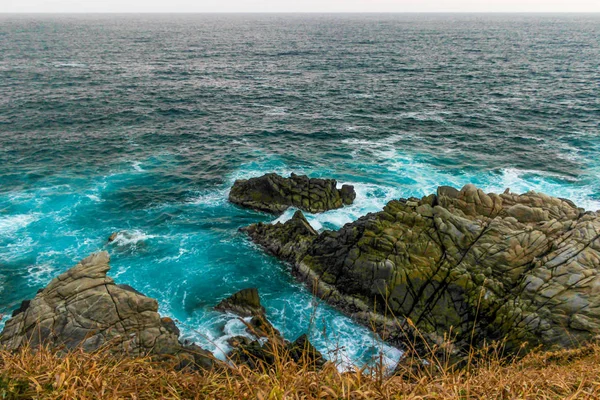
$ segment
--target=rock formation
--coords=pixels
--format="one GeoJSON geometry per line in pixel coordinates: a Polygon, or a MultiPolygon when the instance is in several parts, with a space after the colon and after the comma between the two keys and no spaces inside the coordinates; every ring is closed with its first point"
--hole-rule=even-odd
{"type": "Polygon", "coordinates": [[[179,341],[179,330],[170,318],[160,318],[157,301],[143,295],[127,285],[117,285],[106,273],[110,270],[108,252],[100,252],[87,257],[74,267],[53,280],[31,300],[24,301],[20,308],[15,311],[0,335],[0,345],[10,350],[15,350],[27,344],[34,347],[45,343],[56,348],[72,349],[80,346],[86,351],[92,351],[105,347],[113,351],[134,356],[150,354],[163,357],[172,357],[178,360],[182,366],[193,364],[206,368],[212,367],[213,363],[210,353],[194,345],[182,345],[179,341]]]}
{"type": "Polygon", "coordinates": [[[232,312],[242,317],[253,317],[247,324],[247,330],[256,340],[252,340],[245,336],[238,336],[231,338],[228,342],[234,349],[230,355],[230,359],[237,363],[244,363],[255,369],[260,362],[272,365],[275,361],[275,354],[279,354],[283,351],[287,351],[292,359],[310,366],[321,367],[326,362],[321,354],[310,342],[306,334],[302,335],[295,341],[291,343],[283,338],[280,333],[267,319],[264,308],[261,304],[257,288],[249,288],[240,291],[220,302],[214,309],[225,312],[232,312]]]}
{"type": "Polygon", "coordinates": [[[249,289],[244,289],[225,299],[214,308],[219,311],[225,312],[229,311],[243,317],[259,316],[264,315],[265,311],[260,302],[260,297],[256,288],[247,288],[249,289]]]}
{"type": "Polygon", "coordinates": [[[505,340],[509,350],[540,345],[547,347],[569,347],[600,338],[600,215],[577,208],[571,201],[533,192],[520,195],[510,193],[486,194],[471,184],[459,190],[449,187],[439,187],[437,193],[418,199],[390,201],[381,212],[369,214],[337,231],[314,232],[300,213],[284,224],[256,224],[243,229],[252,239],[271,253],[292,264],[294,272],[320,296],[362,322],[375,325],[388,340],[399,343],[425,338],[427,344],[441,344],[446,336],[453,337],[456,352],[494,340],[505,340]]]}
{"type": "Polygon", "coordinates": [[[341,189],[336,189],[337,183],[334,179],[320,179],[292,174],[288,179],[273,173],[261,177],[244,180],[236,180],[229,194],[229,201],[238,205],[256,210],[277,214],[282,213],[291,206],[298,208],[311,213],[316,213],[339,208],[352,203],[356,196],[353,186],[343,185],[341,189]]]}

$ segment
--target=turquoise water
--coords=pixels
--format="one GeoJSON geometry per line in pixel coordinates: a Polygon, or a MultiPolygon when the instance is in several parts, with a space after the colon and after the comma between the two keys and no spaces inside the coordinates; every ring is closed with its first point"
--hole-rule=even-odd
{"type": "Polygon", "coordinates": [[[400,353],[378,342],[369,331],[316,300],[290,276],[289,267],[264,254],[236,230],[243,225],[291,218],[292,209],[279,218],[235,207],[225,200],[232,181],[269,172],[310,174],[356,185],[357,199],[351,207],[307,217],[316,229],[336,229],[395,198],[430,194],[439,185],[461,186],[471,182],[489,191],[538,191],[571,199],[586,209],[600,210],[600,16],[371,15],[313,16],[252,15],[168,16],[0,16],[0,304],[0,313],[7,313],[63,271],[94,251],[109,250],[112,260],[111,276],[160,301],[160,312],[178,320],[185,336],[220,354],[227,350],[226,338],[244,330],[235,317],[211,311],[217,301],[245,287],[258,287],[270,320],[290,340],[307,331],[318,348],[342,364],[363,364],[383,350],[391,366],[400,353]],[[106,244],[109,234],[124,231],[114,244],[106,244]]]}

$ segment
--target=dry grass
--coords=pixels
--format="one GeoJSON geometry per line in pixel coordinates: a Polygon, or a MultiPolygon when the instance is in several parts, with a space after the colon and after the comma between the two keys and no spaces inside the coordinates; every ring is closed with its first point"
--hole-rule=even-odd
{"type": "Polygon", "coordinates": [[[433,363],[426,367],[408,366],[401,376],[385,377],[376,371],[371,373],[359,370],[341,374],[331,363],[317,371],[306,365],[300,365],[289,360],[286,354],[278,354],[275,365],[252,370],[245,366],[229,367],[210,372],[176,371],[168,364],[155,362],[148,358],[116,358],[105,352],[87,353],[76,351],[61,356],[47,349],[33,351],[25,349],[15,353],[0,350],[0,399],[205,399],[485,399],[491,398],[504,399],[573,399],[600,398],[600,346],[591,345],[577,350],[568,350],[552,353],[533,353],[519,360],[502,360],[493,353],[483,358],[476,357],[468,369],[454,370],[440,368],[433,363]]]}

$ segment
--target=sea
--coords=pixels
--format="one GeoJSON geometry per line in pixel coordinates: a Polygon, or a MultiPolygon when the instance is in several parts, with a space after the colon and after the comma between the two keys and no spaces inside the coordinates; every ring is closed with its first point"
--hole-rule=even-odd
{"type": "Polygon", "coordinates": [[[316,230],[335,230],[369,212],[379,211],[389,200],[433,193],[440,184],[460,187],[471,182],[486,191],[539,192],[570,199],[585,210],[600,210],[600,14],[382,14],[0,15],[0,311],[3,323],[22,300],[31,298],[52,279],[95,251],[107,250],[111,257],[111,277],[159,300],[160,313],[177,321],[183,336],[225,358],[228,338],[244,333],[244,325],[236,316],[212,310],[220,300],[241,289],[257,286],[269,319],[291,341],[305,332],[324,355],[342,368],[370,365],[381,358],[391,368],[402,352],[382,342],[370,331],[317,299],[292,277],[290,267],[265,254],[237,230],[254,222],[286,221],[295,210],[274,216],[236,207],[226,200],[233,181],[272,172],[333,178],[354,185],[358,195],[353,206],[306,217],[316,230]],[[120,232],[113,244],[106,241],[113,232],[120,232]]]}

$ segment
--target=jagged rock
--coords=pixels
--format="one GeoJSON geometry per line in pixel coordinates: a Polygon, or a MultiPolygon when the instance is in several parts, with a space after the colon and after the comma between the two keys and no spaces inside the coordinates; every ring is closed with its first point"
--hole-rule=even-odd
{"type": "Polygon", "coordinates": [[[74,267],[54,279],[30,301],[23,304],[6,323],[4,329],[0,335],[0,345],[9,350],[15,350],[27,344],[34,347],[45,344],[58,348],[73,349],[80,346],[86,351],[93,351],[105,346],[115,352],[128,354],[134,356],[142,355],[171,356],[176,358],[182,366],[192,364],[206,368],[212,367],[213,359],[210,353],[194,345],[183,346],[179,341],[179,331],[173,321],[158,314],[158,304],[156,300],[146,297],[127,285],[116,285],[112,279],[106,276],[110,268],[108,252],[100,252],[87,257],[74,267]]]}
{"type": "Polygon", "coordinates": [[[251,225],[239,230],[246,233],[252,238],[252,240],[266,249],[272,254],[287,261],[295,261],[296,254],[305,254],[313,239],[317,237],[318,233],[313,229],[304,216],[301,211],[296,211],[293,217],[284,224],[278,222],[275,224],[266,224],[260,223],[251,225]]]}
{"type": "Polygon", "coordinates": [[[297,362],[304,362],[305,364],[312,365],[316,367],[322,367],[326,362],[322,355],[312,344],[306,334],[304,334],[299,337],[292,343],[288,347],[290,352],[290,356],[297,362]]]}
{"type": "Polygon", "coordinates": [[[268,337],[266,340],[257,340],[249,341],[248,338],[240,337],[231,338],[229,342],[234,348],[230,356],[231,360],[238,364],[243,363],[255,369],[260,364],[273,365],[276,360],[276,356],[282,356],[287,353],[291,359],[299,363],[315,368],[321,368],[326,362],[322,355],[310,342],[305,333],[292,343],[279,337],[275,336],[268,337]]]}
{"type": "Polygon", "coordinates": [[[349,185],[343,185],[341,190],[336,188],[337,182],[332,179],[325,179],[311,178],[294,174],[287,178],[271,173],[263,176],[246,180],[236,180],[229,194],[229,201],[238,205],[260,211],[278,214],[282,213],[291,206],[313,213],[323,212],[329,210],[340,208],[353,202],[356,196],[353,186],[349,185]]]}
{"type": "Polygon", "coordinates": [[[224,312],[230,311],[242,317],[260,316],[264,315],[265,309],[261,304],[257,288],[247,288],[249,289],[244,289],[221,301],[215,308],[216,310],[224,312]]]}
{"type": "Polygon", "coordinates": [[[424,337],[428,345],[442,345],[447,334],[455,340],[453,348],[458,352],[467,350],[470,344],[478,346],[488,341],[506,339],[507,350],[515,350],[526,343],[526,350],[542,344],[547,347],[570,347],[600,337],[600,215],[576,207],[572,202],[533,192],[517,195],[507,191],[502,194],[486,194],[471,184],[459,190],[448,187],[439,187],[437,193],[423,198],[389,202],[381,212],[369,214],[337,231],[326,231],[318,235],[302,227],[300,214],[284,224],[250,226],[244,229],[254,241],[271,253],[292,264],[294,273],[303,280],[321,297],[364,323],[376,326],[391,342],[406,343],[424,337]],[[392,314],[399,318],[395,323],[384,317],[392,314]]]}
{"type": "Polygon", "coordinates": [[[322,367],[325,361],[321,354],[309,341],[307,335],[303,335],[292,343],[282,337],[279,331],[266,319],[265,308],[261,305],[258,290],[254,288],[249,288],[238,292],[218,304],[214,309],[224,312],[232,312],[242,317],[252,317],[249,322],[245,322],[248,332],[257,339],[253,340],[246,336],[236,336],[228,339],[228,343],[233,349],[229,357],[233,361],[238,364],[243,363],[255,369],[260,363],[271,365],[275,362],[275,355],[280,354],[284,351],[288,352],[292,359],[297,362],[301,362],[314,367],[322,367]]]}
{"type": "Polygon", "coordinates": [[[257,288],[249,288],[238,291],[233,295],[221,301],[214,309],[222,312],[231,312],[244,318],[248,317],[252,317],[248,323],[244,321],[250,334],[258,338],[265,337],[275,337],[283,341],[279,331],[273,327],[266,317],[265,310],[261,303],[259,294],[257,288]]]}
{"type": "Polygon", "coordinates": [[[237,348],[242,346],[246,346],[253,342],[254,341],[245,336],[235,336],[228,339],[227,342],[232,348],[237,348]]]}

